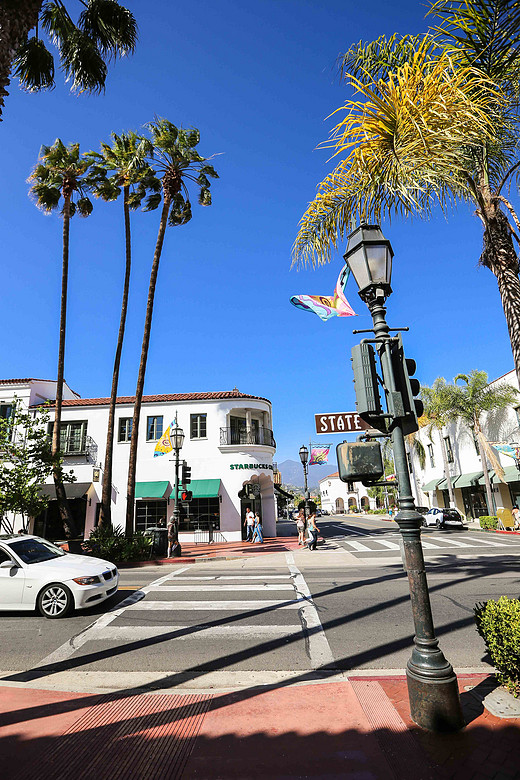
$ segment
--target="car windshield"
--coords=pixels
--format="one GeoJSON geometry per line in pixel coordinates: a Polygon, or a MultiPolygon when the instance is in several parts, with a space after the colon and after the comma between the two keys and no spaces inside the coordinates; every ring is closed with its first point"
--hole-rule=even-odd
{"type": "Polygon", "coordinates": [[[30,564],[42,562],[63,556],[65,552],[46,540],[30,538],[26,538],[12,542],[9,546],[24,563],[30,564]]]}
{"type": "Polygon", "coordinates": [[[444,509],[443,512],[447,517],[456,518],[458,519],[460,515],[458,511],[454,509],[444,509]]]}

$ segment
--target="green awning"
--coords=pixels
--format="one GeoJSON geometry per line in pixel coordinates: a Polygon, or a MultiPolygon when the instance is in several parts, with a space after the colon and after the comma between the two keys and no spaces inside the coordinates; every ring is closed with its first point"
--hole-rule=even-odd
{"type": "Polygon", "coordinates": [[[427,492],[431,491],[435,489],[440,480],[439,478],[435,478],[422,487],[423,492],[427,492]]]}
{"type": "MultiPolygon", "coordinates": [[[[203,479],[201,480],[192,480],[190,484],[186,487],[192,492],[192,498],[212,498],[218,496],[220,487],[221,479],[203,479]]],[[[179,485],[179,497],[180,499],[182,487],[179,485]]]]}
{"type": "MultiPolygon", "coordinates": [[[[442,490],[447,490],[448,488],[447,479],[445,478],[441,480],[437,486],[437,489],[442,490]]],[[[455,485],[455,483],[460,477],[460,475],[454,475],[451,479],[452,487],[456,486],[455,485]]]]}
{"type": "Polygon", "coordinates": [[[483,475],[483,471],[473,472],[464,474],[459,477],[454,484],[454,487],[458,488],[469,487],[476,484],[483,475]]]}
{"type": "MultiPolygon", "coordinates": [[[[488,472],[489,479],[491,483],[496,482],[500,482],[500,481],[497,477],[496,479],[495,471],[491,469],[488,472]]],[[[485,485],[484,475],[483,472],[482,472],[478,481],[479,486],[480,485],[485,485]]]]}
{"type": "MultiPolygon", "coordinates": [[[[515,466],[509,466],[504,468],[504,477],[507,483],[520,482],[520,473],[515,466]]],[[[494,484],[500,484],[501,480],[496,476],[495,470],[490,470],[489,475],[490,481],[494,484]]],[[[479,480],[480,485],[485,485],[483,474],[479,480]]]]}
{"type": "Polygon", "coordinates": [[[149,482],[137,482],[135,488],[135,498],[165,498],[167,492],[169,493],[171,489],[170,481],[151,481],[149,482]]]}

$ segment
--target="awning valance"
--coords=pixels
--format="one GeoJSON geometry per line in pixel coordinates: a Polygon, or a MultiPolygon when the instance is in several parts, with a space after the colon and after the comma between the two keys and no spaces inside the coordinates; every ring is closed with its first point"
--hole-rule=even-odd
{"type": "MultiPolygon", "coordinates": [[[[507,483],[520,482],[520,473],[515,466],[509,466],[504,469],[504,478],[507,483]]],[[[490,481],[494,484],[498,484],[502,482],[496,475],[495,470],[489,470],[489,475],[490,481]]],[[[480,485],[485,485],[483,473],[479,480],[480,485]]]]}
{"type": "MultiPolygon", "coordinates": [[[[192,480],[187,489],[192,492],[192,498],[213,498],[218,496],[219,494],[221,479],[202,479],[200,480],[192,480]]],[[[179,486],[179,499],[181,496],[182,487],[179,486]]]]}
{"type": "Polygon", "coordinates": [[[135,498],[165,498],[171,491],[171,485],[169,481],[152,481],[148,482],[137,482],[135,486],[135,498]]]}
{"type": "Polygon", "coordinates": [[[433,491],[441,480],[440,478],[436,478],[432,480],[431,480],[426,484],[424,485],[422,489],[425,492],[433,491]]]}
{"type": "MultiPolygon", "coordinates": [[[[75,482],[73,483],[64,483],[66,497],[69,499],[81,498],[85,495],[92,484],[91,482],[83,483],[75,482]]],[[[40,493],[47,496],[52,500],[56,500],[56,495],[54,482],[53,483],[45,484],[39,486],[40,493]]]]}
{"type": "Polygon", "coordinates": [[[459,477],[454,485],[457,488],[469,487],[478,483],[480,478],[484,475],[482,471],[476,471],[478,472],[465,473],[459,477]]]}

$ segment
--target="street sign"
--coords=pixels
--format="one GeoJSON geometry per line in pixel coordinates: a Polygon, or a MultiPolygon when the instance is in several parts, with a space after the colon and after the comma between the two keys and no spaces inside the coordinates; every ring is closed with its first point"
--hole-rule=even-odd
{"type": "Polygon", "coordinates": [[[372,426],[362,420],[357,412],[347,412],[345,413],[315,414],[316,434],[332,434],[339,433],[358,432],[371,429],[372,426]]]}

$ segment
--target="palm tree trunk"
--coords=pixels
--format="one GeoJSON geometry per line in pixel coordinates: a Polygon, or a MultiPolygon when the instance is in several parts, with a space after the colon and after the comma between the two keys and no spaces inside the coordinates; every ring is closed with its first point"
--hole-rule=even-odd
{"type": "Polygon", "coordinates": [[[498,206],[493,214],[486,217],[488,226],[484,234],[484,250],[481,257],[481,263],[487,266],[496,275],[509,334],[513,355],[516,374],[520,384],[520,294],[519,261],[515,251],[507,218],[498,206]]]}
{"type": "Polygon", "coordinates": [[[0,5],[0,122],[2,115],[5,97],[9,94],[7,89],[10,83],[10,75],[14,54],[18,48],[26,39],[29,33],[36,25],[43,0],[4,0],[0,5]]]}
{"type": "Polygon", "coordinates": [[[60,436],[64,375],[65,344],[68,276],[69,244],[70,212],[70,194],[64,195],[63,220],[63,247],[62,270],[62,282],[60,316],[59,348],[57,374],[56,396],[55,403],[55,417],[53,429],[51,453],[56,462],[53,471],[53,476],[60,517],[63,523],[66,538],[70,538],[77,535],[77,529],[70,510],[63,483],[61,467],[57,465],[60,449],[60,436]]]}
{"type": "Polygon", "coordinates": [[[444,473],[446,479],[449,495],[449,499],[450,505],[455,506],[454,492],[450,474],[449,471],[449,466],[446,449],[446,444],[444,440],[443,431],[442,429],[438,429],[439,434],[441,451],[443,459],[444,473]]]}
{"type": "Polygon", "coordinates": [[[131,246],[130,213],[128,202],[130,189],[128,185],[123,190],[123,198],[125,233],[125,243],[126,261],[124,285],[119,330],[114,363],[108,421],[101,507],[99,525],[107,528],[111,526],[111,499],[112,489],[113,455],[116,404],[121,357],[125,330],[128,302],[131,266],[131,246]]]}
{"type": "Polygon", "coordinates": [[[126,537],[132,537],[134,529],[134,513],[136,469],[139,424],[145,377],[153,311],[155,289],[159,265],[167,222],[170,203],[169,199],[165,197],[163,203],[159,228],[150,278],[148,297],[140,363],[137,383],[132,424],[132,431],[130,447],[127,492],[126,517],[126,537]]]}
{"type": "Polygon", "coordinates": [[[489,475],[485,450],[482,444],[480,424],[478,420],[475,420],[473,432],[477,439],[483,472],[486,494],[486,498],[488,513],[491,516],[495,514],[493,497],[489,475]]]}

